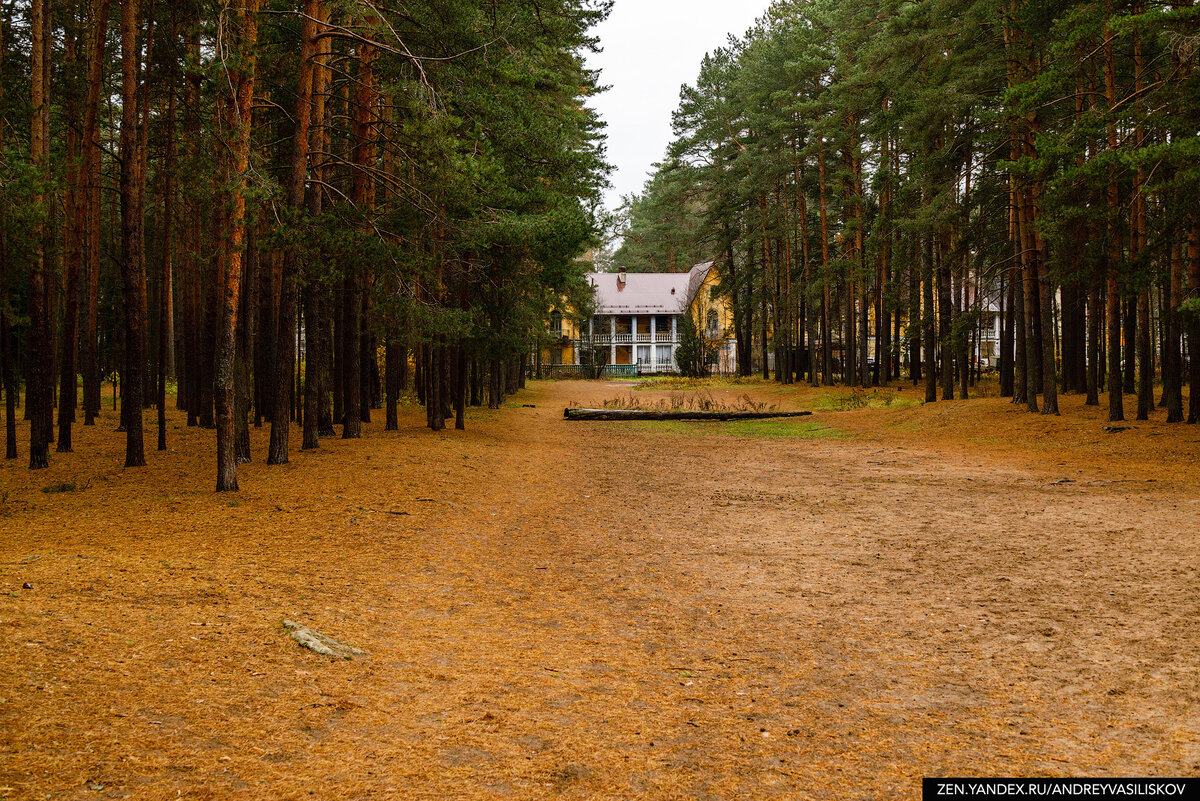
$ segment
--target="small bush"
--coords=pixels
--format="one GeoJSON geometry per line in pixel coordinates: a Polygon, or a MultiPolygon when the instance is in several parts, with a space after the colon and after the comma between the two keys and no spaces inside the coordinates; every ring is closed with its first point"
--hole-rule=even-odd
{"type": "Polygon", "coordinates": [[[851,390],[851,394],[836,396],[833,400],[833,406],[835,410],[840,411],[856,410],[866,408],[869,404],[870,400],[865,389],[856,387],[851,390]]]}
{"type": "Polygon", "coordinates": [[[690,314],[685,314],[680,318],[679,329],[680,343],[676,350],[675,361],[683,377],[695,379],[708,377],[716,360],[718,348],[717,344],[708,338],[702,330],[697,327],[690,314]]]}
{"type": "Polygon", "coordinates": [[[53,484],[42,488],[42,493],[50,494],[76,491],[77,487],[74,482],[63,482],[65,483],[53,484]]]}

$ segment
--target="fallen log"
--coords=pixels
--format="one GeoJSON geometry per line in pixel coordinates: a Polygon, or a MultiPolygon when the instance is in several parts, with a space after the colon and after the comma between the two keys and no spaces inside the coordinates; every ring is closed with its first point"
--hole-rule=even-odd
{"type": "Polygon", "coordinates": [[[722,421],[798,417],[811,415],[812,411],[711,411],[610,409],[565,408],[564,417],[569,420],[598,421],[626,421],[633,420],[656,421],[679,420],[706,421],[722,421]]]}

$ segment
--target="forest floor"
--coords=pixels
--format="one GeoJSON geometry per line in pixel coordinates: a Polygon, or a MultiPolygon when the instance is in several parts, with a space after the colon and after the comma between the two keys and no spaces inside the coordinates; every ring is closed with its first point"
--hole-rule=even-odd
{"type": "Polygon", "coordinates": [[[918,799],[921,776],[1197,775],[1200,761],[1200,428],[1154,421],[1107,433],[1102,411],[1066,396],[1061,418],[1028,415],[998,397],[916,405],[917,389],[869,394],[711,381],[702,392],[816,411],[810,418],[748,423],[587,423],[563,421],[563,406],[696,391],[678,381],[639,391],[627,383],[536,382],[496,411],[471,410],[466,432],[428,433],[418,407],[404,407],[400,432],[384,432],[379,413],[360,441],[328,440],[283,468],[263,465],[266,429],[253,432],[255,462],[239,469],[240,494],[214,495],[214,435],[171,415],[169,452],[149,451],[147,469],[122,470],[123,441],[108,410],[97,427],[77,426],[75,454],[51,454],[51,469],[30,474],[23,457],[0,470],[0,798],[237,798],[918,799]],[[288,618],[366,651],[351,661],[333,661],[297,647],[282,628],[288,618]]]}

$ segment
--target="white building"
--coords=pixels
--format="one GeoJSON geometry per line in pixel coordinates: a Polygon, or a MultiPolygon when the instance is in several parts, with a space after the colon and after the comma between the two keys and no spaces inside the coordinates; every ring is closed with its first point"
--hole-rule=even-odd
{"type": "Polygon", "coordinates": [[[594,294],[594,314],[581,329],[572,331],[559,314],[551,322],[552,331],[560,336],[564,345],[560,359],[557,347],[551,353],[551,364],[581,364],[586,350],[603,349],[597,360],[606,363],[605,372],[611,374],[640,374],[677,372],[675,354],[680,342],[680,319],[687,314],[694,314],[698,324],[702,317],[708,337],[720,341],[719,366],[723,369],[730,364],[735,350],[730,342],[724,342],[724,303],[708,303],[708,295],[700,293],[716,278],[711,262],[696,265],[686,273],[663,273],[593,272],[586,275],[594,294]]]}

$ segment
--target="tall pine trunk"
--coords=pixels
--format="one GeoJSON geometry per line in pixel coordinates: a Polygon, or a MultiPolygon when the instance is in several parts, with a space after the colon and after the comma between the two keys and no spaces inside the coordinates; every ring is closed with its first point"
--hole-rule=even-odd
{"type": "Polygon", "coordinates": [[[1170,267],[1164,291],[1164,309],[1162,321],[1164,340],[1162,364],[1163,390],[1168,423],[1183,422],[1181,335],[1178,310],[1183,301],[1183,270],[1184,246],[1177,238],[1170,247],[1170,267]]]}
{"type": "Polygon", "coordinates": [[[1103,350],[1100,338],[1102,309],[1101,297],[1102,293],[1100,276],[1092,276],[1089,280],[1087,311],[1087,362],[1086,389],[1087,393],[1085,405],[1099,406],[1100,363],[1103,359],[1103,350]]]}
{"type": "Polygon", "coordinates": [[[238,65],[229,76],[229,93],[226,97],[226,122],[232,135],[229,150],[233,182],[228,236],[229,258],[222,296],[223,300],[215,367],[214,398],[216,406],[217,448],[217,492],[238,490],[234,419],[235,409],[235,362],[237,347],[236,333],[244,253],[246,203],[245,193],[249,159],[259,0],[240,0],[236,5],[236,26],[238,65]]]}
{"type": "MultiPolygon", "coordinates": [[[[7,287],[9,248],[8,231],[5,218],[5,208],[0,205],[0,385],[5,395],[5,459],[18,459],[16,431],[16,383],[14,365],[14,346],[7,308],[7,287]]],[[[7,45],[3,28],[0,24],[0,76],[3,72],[7,45]]],[[[4,153],[5,141],[4,126],[0,123],[0,153],[4,153]]],[[[0,105],[4,99],[4,84],[0,80],[0,105]]]]}
{"type": "MultiPolygon", "coordinates": [[[[72,452],[72,425],[75,420],[77,397],[75,375],[78,338],[78,287],[82,258],[82,243],[83,227],[79,212],[84,191],[83,171],[79,160],[80,144],[76,129],[69,126],[66,139],[66,179],[64,203],[65,241],[66,251],[64,261],[65,282],[59,388],[57,452],[72,452]]],[[[78,37],[73,13],[66,34],[66,61],[74,68],[79,68],[78,37]]],[[[66,110],[69,119],[79,119],[77,89],[67,91],[66,110]]]]}
{"type": "MultiPolygon", "coordinates": [[[[364,329],[362,316],[365,285],[362,265],[352,265],[343,284],[343,310],[344,331],[342,335],[343,373],[343,438],[360,438],[364,404],[369,404],[369,398],[364,398],[363,370],[368,367],[363,360],[364,350],[363,343],[364,329]]],[[[353,110],[353,137],[352,160],[355,166],[351,183],[351,200],[362,214],[367,213],[373,201],[373,178],[367,173],[373,166],[374,155],[373,138],[373,119],[375,98],[373,65],[376,57],[376,49],[365,41],[357,47],[358,76],[355,86],[353,110]]]]}
{"type": "MultiPolygon", "coordinates": [[[[29,329],[26,408],[30,421],[30,469],[48,468],[48,445],[51,435],[47,425],[52,404],[50,364],[53,349],[48,299],[49,293],[45,247],[46,224],[40,219],[33,233],[33,252],[30,264],[29,287],[29,329]]],[[[49,177],[48,147],[50,31],[49,0],[31,0],[31,110],[30,161],[39,182],[31,199],[36,209],[41,210],[46,201],[45,190],[41,182],[49,177]]]]}
{"type": "MultiPolygon", "coordinates": [[[[1194,311],[1189,315],[1188,330],[1189,381],[1189,409],[1187,422],[1191,424],[1200,423],[1200,312],[1194,311]]],[[[1200,298],[1200,214],[1193,212],[1188,241],[1188,252],[1190,297],[1194,299],[1200,298]]]]}
{"type": "Polygon", "coordinates": [[[1136,420],[1148,420],[1150,411],[1153,407],[1153,345],[1150,315],[1151,311],[1150,292],[1148,288],[1138,291],[1136,313],[1137,318],[1136,341],[1138,374],[1136,420]]]}
{"type": "MultiPolygon", "coordinates": [[[[297,357],[295,333],[298,297],[299,254],[296,245],[285,246],[283,257],[275,368],[274,404],[272,409],[270,438],[267,463],[273,465],[287,464],[289,460],[290,411],[292,404],[292,366],[297,357]]],[[[318,0],[306,0],[302,18],[298,76],[291,155],[286,184],[286,199],[292,214],[288,223],[298,226],[305,207],[305,186],[308,166],[309,130],[312,112],[313,59],[316,49],[316,24],[320,10],[318,0]]]]}
{"type": "Polygon", "coordinates": [[[1034,253],[1028,204],[1029,198],[1027,187],[1019,186],[1017,194],[1019,235],[1022,269],[1022,307],[1024,315],[1025,362],[1023,366],[1025,371],[1025,399],[1027,411],[1039,412],[1037,396],[1040,389],[1039,378],[1041,358],[1041,341],[1038,335],[1040,308],[1038,297],[1039,268],[1034,253]]]}
{"type": "MultiPolygon", "coordinates": [[[[316,449],[319,445],[319,437],[327,432],[322,430],[322,418],[327,414],[323,398],[327,390],[325,363],[327,356],[326,325],[322,316],[323,306],[321,302],[323,286],[318,265],[309,262],[303,292],[304,315],[306,323],[305,350],[305,387],[302,449],[316,449]]],[[[323,212],[323,189],[320,184],[324,176],[324,159],[326,131],[326,95],[329,74],[327,59],[331,51],[331,39],[323,35],[316,40],[311,77],[312,112],[310,122],[312,174],[317,183],[308,194],[308,211],[314,219],[323,212]]],[[[312,36],[316,37],[323,32],[327,14],[324,4],[317,0],[312,36]]]]}
{"type": "Polygon", "coordinates": [[[1001,275],[1000,290],[1000,354],[999,365],[1000,393],[1002,397],[1012,397],[1015,391],[1014,382],[1014,365],[1013,354],[1015,317],[1014,312],[1014,281],[1010,272],[1001,275]]]}
{"type": "Polygon", "coordinates": [[[145,359],[145,277],[141,193],[139,185],[138,144],[138,106],[140,61],[138,0],[121,0],[122,81],[122,110],[120,140],[121,164],[120,180],[122,273],[124,306],[124,366],[121,377],[122,389],[122,416],[126,434],[126,467],[144,466],[143,425],[143,374],[145,359]]]}
{"type": "Polygon", "coordinates": [[[394,334],[387,337],[385,347],[385,383],[386,395],[385,430],[391,431],[398,430],[398,400],[401,389],[400,382],[400,360],[402,356],[402,350],[399,342],[394,334]]]}
{"type": "MultiPolygon", "coordinates": [[[[1043,397],[1041,414],[1058,415],[1058,395],[1053,307],[1055,295],[1054,288],[1044,256],[1046,249],[1039,226],[1039,214],[1042,188],[1040,182],[1035,181],[1027,188],[1026,215],[1026,243],[1030,263],[1036,265],[1037,275],[1037,293],[1039,308],[1040,351],[1038,355],[1043,397]]],[[[1035,139],[1040,125],[1035,113],[1028,116],[1025,137],[1025,154],[1032,162],[1038,158],[1035,139]]],[[[1035,404],[1030,404],[1031,412],[1035,404]]]]}
{"type": "Polygon", "coordinates": [[[916,252],[910,252],[908,296],[909,306],[909,313],[907,330],[909,342],[909,379],[915,387],[922,379],[922,353],[923,320],[921,311],[922,295],[922,262],[924,247],[920,237],[914,237],[913,247],[916,252]]]}
{"type": "MultiPolygon", "coordinates": [[[[1109,421],[1124,421],[1122,360],[1121,355],[1122,347],[1120,266],[1122,245],[1119,222],[1120,192],[1115,171],[1110,176],[1106,191],[1108,234],[1106,256],[1106,316],[1107,324],[1109,421]]],[[[1105,38],[1103,46],[1106,102],[1110,114],[1116,103],[1116,71],[1112,29],[1107,24],[1103,34],[1105,38]]],[[[1116,151],[1118,140],[1115,121],[1110,118],[1106,125],[1108,151],[1116,151]]],[[[1106,3],[1106,15],[1112,15],[1111,0],[1106,3]]]]}
{"type": "Polygon", "coordinates": [[[934,268],[933,264],[934,234],[927,234],[921,245],[922,320],[924,348],[925,403],[937,402],[937,378],[936,349],[937,339],[935,330],[936,322],[934,302],[934,268]]]}
{"type": "Polygon", "coordinates": [[[942,233],[936,233],[934,255],[936,263],[938,338],[938,348],[940,355],[940,377],[943,400],[954,400],[954,353],[952,307],[951,267],[942,233]]]}
{"type": "Polygon", "coordinates": [[[829,237],[827,213],[827,187],[825,161],[824,140],[822,136],[818,141],[819,195],[819,211],[822,261],[821,279],[822,285],[821,322],[822,358],[822,385],[830,387],[833,383],[832,326],[831,324],[832,302],[829,271],[829,237]]]}
{"type": "Polygon", "coordinates": [[[167,100],[166,129],[166,149],[163,166],[164,174],[161,265],[159,307],[158,374],[157,394],[158,430],[157,450],[167,450],[166,427],[166,384],[171,371],[170,367],[173,344],[172,328],[175,201],[176,137],[175,133],[176,111],[176,95],[173,81],[167,100]]]}

